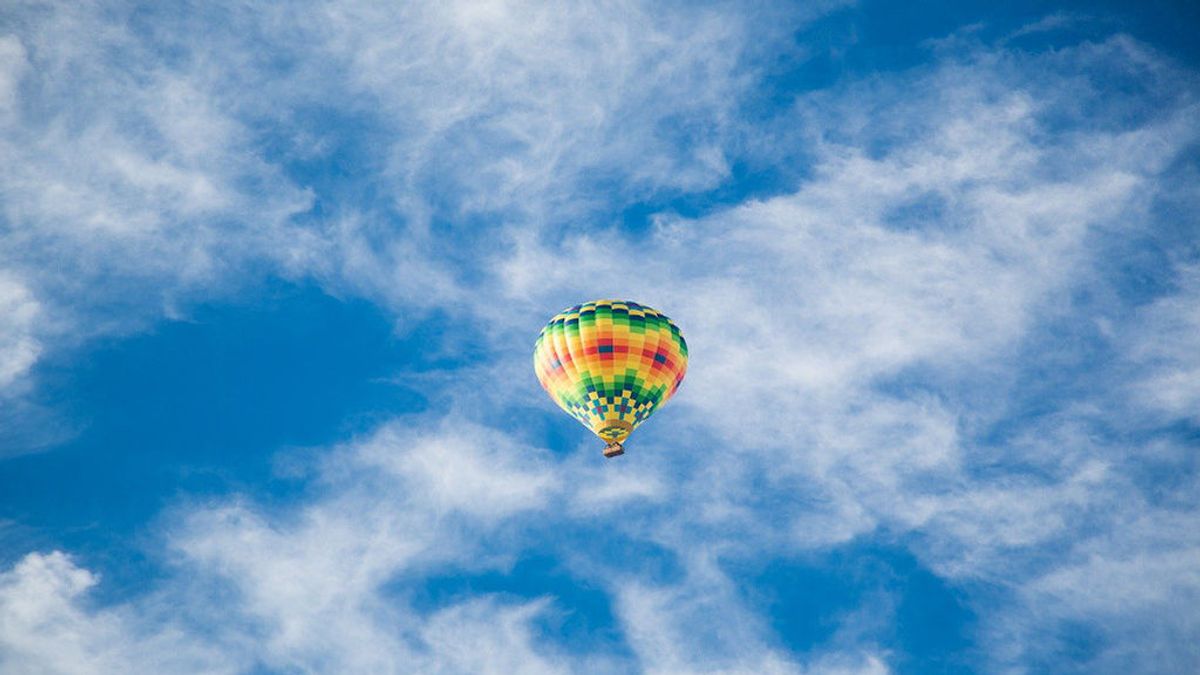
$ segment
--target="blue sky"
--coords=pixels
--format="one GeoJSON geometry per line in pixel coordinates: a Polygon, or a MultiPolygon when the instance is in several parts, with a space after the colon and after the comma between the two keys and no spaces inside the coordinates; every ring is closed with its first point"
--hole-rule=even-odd
{"type": "Polygon", "coordinates": [[[0,673],[600,672],[737,673],[1197,672],[1200,663],[1200,101],[1200,11],[1186,3],[576,3],[445,3],[398,5],[333,0],[285,5],[10,2],[0,13],[0,651],[0,673]],[[631,438],[626,456],[605,462],[598,441],[548,401],[532,374],[530,351],[542,324],[562,307],[600,297],[631,298],[662,310],[680,325],[691,347],[689,375],[674,400],[631,438]]]}

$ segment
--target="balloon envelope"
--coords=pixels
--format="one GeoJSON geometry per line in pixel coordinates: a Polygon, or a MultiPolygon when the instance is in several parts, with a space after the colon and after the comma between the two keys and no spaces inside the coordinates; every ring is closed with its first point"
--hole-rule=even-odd
{"type": "Polygon", "coordinates": [[[598,300],[571,307],[553,317],[542,331],[535,345],[534,366],[538,380],[558,405],[610,444],[618,444],[674,394],[686,373],[688,349],[679,328],[659,311],[631,301],[598,300]]]}

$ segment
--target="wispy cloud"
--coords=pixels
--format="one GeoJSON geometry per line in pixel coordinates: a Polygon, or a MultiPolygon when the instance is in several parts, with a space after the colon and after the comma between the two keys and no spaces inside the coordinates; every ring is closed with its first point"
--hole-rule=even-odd
{"type": "Polygon", "coordinates": [[[547,8],[534,3],[451,3],[430,7],[316,2],[283,12],[245,7],[205,8],[182,14],[165,7],[139,13],[124,5],[19,3],[6,11],[19,31],[4,36],[0,49],[0,155],[9,169],[0,180],[5,225],[0,266],[44,308],[31,333],[44,343],[61,344],[96,334],[137,330],[147,320],[185,315],[193,299],[220,297],[265,274],[316,278],[332,292],[367,295],[401,315],[414,308],[463,303],[473,281],[471,258],[495,236],[487,221],[521,220],[538,227],[570,227],[616,198],[631,202],[651,192],[707,189],[729,174],[725,154],[736,126],[735,108],[752,81],[745,70],[761,41],[786,39],[786,29],[818,14],[814,9],[782,18],[626,5],[547,8]]]}
{"type": "Polygon", "coordinates": [[[25,373],[37,359],[41,349],[41,344],[33,334],[33,325],[38,317],[40,307],[26,287],[14,280],[0,278],[0,314],[3,318],[0,327],[0,390],[10,386],[25,373]]]}
{"type": "Polygon", "coordinates": [[[235,672],[236,663],[225,654],[201,645],[169,616],[157,613],[147,604],[140,605],[135,612],[118,609],[94,609],[84,596],[99,581],[94,574],[77,566],[60,552],[47,554],[31,553],[11,569],[0,574],[0,668],[8,672],[88,673],[101,672],[149,673],[154,672],[235,672]]]}
{"type": "Polygon", "coordinates": [[[242,670],[516,672],[887,672],[893,648],[865,605],[838,616],[833,639],[802,655],[787,649],[730,564],[826,553],[870,539],[910,550],[987,619],[975,634],[986,669],[1038,667],[1080,626],[1100,636],[1085,665],[1147,672],[1195,663],[1196,541],[1195,466],[1171,425],[1195,424],[1197,289],[1194,262],[1181,253],[1156,272],[1171,279],[1156,297],[1131,297],[1111,268],[1170,226],[1159,201],[1195,205],[1180,161],[1198,137],[1195,76],[1125,36],[1032,55],[958,38],[931,66],[812,91],[770,115],[745,116],[763,57],[812,16],[617,5],[558,8],[506,3],[387,8],[351,1],[289,9],[211,8],[187,17],[161,9],[141,18],[92,6],[20,5],[21,31],[0,39],[0,154],[15,169],[0,176],[0,386],[18,394],[43,350],[185,312],[191,297],[219,297],[261,275],[317,279],[329,292],[372,298],[400,321],[434,307],[453,312],[489,359],[455,372],[424,374],[436,412],[386,423],[372,434],[320,452],[297,502],[272,506],[250,494],[179,505],[163,518],[168,577],[150,593],[104,608],[87,603],[96,576],[59,553],[25,555],[0,581],[0,643],[11,667],[81,672],[89,661],[125,671],[242,670]],[[553,455],[513,422],[540,404],[536,387],[499,394],[481,384],[527,377],[529,340],[547,312],[589,296],[631,296],[667,311],[688,333],[693,367],[680,397],[639,433],[627,463],[596,469],[592,449],[553,455]],[[528,553],[550,554],[569,575],[601,589],[620,632],[620,649],[575,652],[539,623],[561,600],[545,594],[468,593],[429,609],[412,599],[432,576],[507,570],[528,553]],[[690,217],[665,210],[644,233],[614,225],[623,207],[654,197],[704,193],[731,181],[736,161],[790,162],[805,156],[804,177],[766,196],[690,217]],[[1139,477],[1159,470],[1182,476],[1147,486],[1139,477]]]}
{"type": "MultiPolygon", "coordinates": [[[[730,541],[726,555],[829,546],[881,531],[912,538],[925,563],[952,579],[1002,584],[1030,594],[1018,615],[1054,636],[1058,625],[1037,620],[1048,559],[1070,566],[1079,552],[1063,549],[1065,538],[1106,561],[1153,554],[1125,537],[1131,518],[1141,528],[1154,519],[1155,507],[1131,499],[1125,472],[1147,452],[1146,441],[1097,429],[1121,427],[1107,391],[1048,390],[1023,381],[1031,350],[1053,360],[1064,323],[1103,343],[1105,326],[1125,315],[1141,341],[1138,363],[1160,363],[1133,380],[1146,401],[1176,418],[1189,415],[1187,376],[1196,361],[1186,347],[1191,308],[1188,267],[1178,269],[1185,289],[1130,317],[1119,301],[1098,308],[1075,299],[1111,282],[1105,239],[1153,237],[1161,226],[1152,209],[1176,160],[1196,140],[1195,104],[1187,93],[1155,111],[1116,100],[1077,74],[1122,69],[1140,73],[1153,96],[1171,97],[1185,78],[1135,43],[1119,38],[1068,53],[1026,61],[985,51],[900,83],[872,83],[800,101],[797,113],[818,145],[813,177],[792,194],[746,205],[696,221],[665,215],[648,238],[630,239],[616,232],[581,236],[556,246],[519,238],[516,256],[496,263],[510,297],[534,306],[553,304],[556,294],[644,296],[684,318],[696,366],[671,424],[695,430],[672,446],[710,448],[705,438],[721,439],[695,466],[681,461],[670,470],[681,484],[673,498],[687,504],[662,526],[679,550],[704,541],[730,541]],[[1032,387],[1053,416],[1029,415],[1021,409],[1032,387]],[[526,269],[559,270],[544,287],[526,269]],[[1085,114],[1089,129],[1062,124],[1085,114]],[[1142,122],[1132,127],[1118,120],[1132,112],[1142,122]]],[[[1161,619],[1141,625],[1170,651],[1161,663],[1190,663],[1196,656],[1177,637],[1179,611],[1164,588],[1194,588],[1194,580],[1166,561],[1189,558],[1191,543],[1178,541],[1163,552],[1162,574],[1133,584],[1161,619]]],[[[1079,352],[1053,367],[1111,383],[1128,371],[1079,352]]],[[[1138,651],[1134,635],[1113,629],[1095,663],[1138,651]]],[[[1195,509],[1186,487],[1175,486],[1172,499],[1195,509]]],[[[1034,657],[995,649],[997,662],[1034,657]]],[[[1094,614],[1077,606],[1071,620],[1089,623],[1094,614]]]]}
{"type": "Polygon", "coordinates": [[[1165,296],[1138,310],[1136,318],[1130,325],[1126,336],[1129,365],[1139,374],[1132,377],[1132,389],[1125,393],[1136,403],[1160,414],[1167,419],[1187,418],[1197,422],[1200,418],[1200,361],[1195,356],[1200,353],[1200,272],[1193,265],[1179,267],[1177,281],[1178,292],[1165,296]]]}

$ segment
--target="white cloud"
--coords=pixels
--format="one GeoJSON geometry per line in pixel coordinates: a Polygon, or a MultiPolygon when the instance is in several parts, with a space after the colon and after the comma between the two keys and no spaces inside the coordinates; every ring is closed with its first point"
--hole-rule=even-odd
{"type": "MultiPolygon", "coordinates": [[[[583,508],[563,508],[564,486],[586,487],[597,471],[579,461],[550,465],[543,451],[522,447],[501,433],[452,419],[439,426],[393,424],[320,458],[312,492],[297,506],[278,511],[240,499],[182,506],[169,518],[173,575],[163,584],[112,608],[96,609],[85,599],[96,578],[58,553],[29,555],[0,581],[0,619],[20,628],[5,631],[16,667],[86,673],[89,666],[128,671],[178,672],[243,669],[252,664],[271,669],[328,672],[619,672],[634,668],[657,672],[808,672],[803,665],[774,646],[762,619],[744,607],[737,588],[706,555],[689,561],[683,583],[662,585],[641,578],[635,560],[587,556],[582,549],[565,549],[563,563],[574,573],[611,592],[618,617],[637,659],[604,651],[572,651],[538,622],[565,609],[553,594],[526,598],[472,592],[423,609],[409,601],[430,576],[507,570],[524,552],[554,547],[554,534],[569,526],[601,533],[617,520],[597,516],[595,495],[582,495],[583,508]],[[67,637],[37,630],[51,614],[59,616],[67,637]],[[64,638],[71,650],[57,648],[64,638]]],[[[814,661],[815,672],[888,672],[879,657],[870,653],[828,651],[814,661]]],[[[615,492],[602,487],[608,510],[642,498],[641,490],[615,492]]]]}
{"type": "MultiPolygon", "coordinates": [[[[207,584],[233,588],[224,612],[255,628],[262,637],[252,646],[254,658],[275,668],[348,672],[401,672],[414,669],[442,668],[449,672],[472,672],[472,665],[493,658],[495,663],[540,663],[526,625],[538,612],[539,603],[515,605],[481,599],[425,617],[405,606],[403,592],[386,593],[387,583],[424,572],[441,565],[461,565],[468,569],[502,565],[481,541],[504,536],[505,523],[521,512],[544,504],[558,480],[538,459],[539,451],[522,452],[500,434],[449,421],[440,429],[403,428],[399,423],[384,428],[365,440],[334,452],[322,463],[322,493],[300,511],[276,516],[248,504],[232,503],[203,508],[192,513],[173,539],[185,565],[207,584]],[[455,645],[448,636],[457,632],[474,639],[455,645]]],[[[548,660],[538,670],[553,671],[548,660]]]]}
{"type": "Polygon", "coordinates": [[[539,653],[536,647],[540,639],[530,627],[530,621],[544,609],[545,602],[533,602],[515,606],[502,606],[488,600],[474,600],[439,611],[421,629],[422,640],[430,647],[432,658],[422,667],[430,672],[500,674],[520,672],[527,673],[564,673],[577,672],[567,658],[539,653]]]}
{"type": "Polygon", "coordinates": [[[644,669],[650,673],[724,672],[797,673],[800,669],[788,655],[769,650],[761,642],[762,628],[755,625],[762,619],[736,610],[738,604],[725,597],[733,591],[720,573],[709,572],[703,581],[693,580],[676,588],[646,587],[636,582],[625,583],[617,594],[617,603],[627,636],[644,669]]]}
{"type": "Polygon", "coordinates": [[[534,463],[542,454],[541,450],[522,447],[512,440],[452,416],[441,423],[442,435],[422,436],[404,432],[395,425],[386,428],[355,452],[357,462],[365,466],[379,469],[402,482],[410,494],[419,494],[421,500],[440,513],[464,511],[479,519],[502,518],[517,512],[544,506],[546,494],[553,486],[550,467],[542,462],[534,463]]]}
{"type": "MultiPolygon", "coordinates": [[[[162,593],[210,624],[210,636],[148,630],[161,596],[105,610],[85,603],[94,577],[59,554],[32,554],[3,576],[1,637],[18,667],[78,671],[87,660],[127,670],[148,663],[163,671],[245,667],[347,672],[403,670],[576,672],[587,666],[667,672],[888,671],[868,631],[806,660],[782,650],[767,621],[746,606],[721,561],[827,549],[885,530],[913,548],[924,564],[955,583],[992,582],[1014,590],[1013,608],[977,607],[994,622],[992,662],[1018,668],[1054,620],[1102,621],[1110,643],[1097,663],[1135,662],[1138,635],[1160,637],[1165,660],[1190,658],[1176,637],[1196,635],[1177,599],[1195,595],[1194,542],[1139,535],[1190,525],[1197,507],[1179,487],[1169,496],[1184,516],[1165,514],[1126,476],[1152,444],[1092,432],[1113,405],[1109,397],[1063,393],[1050,420],[1025,418],[1018,405],[1031,377],[1020,361],[1044,339],[1051,319],[1073,321],[1072,294],[1105,282],[1096,238],[1152,231],[1162,175],[1197,136],[1196,112],[1171,65],[1124,37],[1036,56],[974,48],[937,67],[808,94],[764,131],[738,120],[738,102],[754,91],[753,54],[800,21],[618,5],[456,4],[384,7],[367,3],[321,3],[298,9],[236,9],[196,19],[213,32],[178,33],[182,18],[160,14],[164,28],[140,30],[89,6],[38,7],[21,36],[0,38],[0,159],[15,169],[0,176],[0,388],[20,381],[47,347],[186,311],[188,298],[217,296],[261,273],[316,278],[332,292],[369,296],[404,317],[436,305],[489,328],[486,347],[516,357],[430,382],[455,413],[442,424],[400,421],[328,453],[300,504],[277,512],[246,497],[181,506],[170,536],[178,574],[162,593]],[[692,344],[692,370],[679,398],[638,435],[624,464],[605,468],[523,447],[510,415],[537,390],[498,401],[479,381],[528,372],[527,345],[543,313],[585,297],[631,296],[672,314],[692,344]],[[605,589],[636,661],[581,662],[532,627],[555,598],[470,597],[422,614],[404,594],[434,572],[500,570],[565,528],[588,541],[563,544],[564,565],[605,589]],[[762,162],[811,162],[805,179],[781,192],[690,219],[664,212],[645,235],[587,226],[640,199],[718,187],[740,152],[762,162]],[[654,546],[679,560],[681,579],[665,581],[588,547],[601,538],[654,546]],[[312,168],[341,162],[364,174],[355,195],[312,168]],[[1117,71],[1146,91],[1112,95],[1088,70],[1117,71]],[[1141,634],[1111,628],[1131,612],[1148,626],[1141,634]],[[1000,421],[1017,428],[996,440],[986,433],[1000,421]],[[317,127],[305,115],[338,116],[338,124],[317,127]],[[1088,578],[1108,580],[1103,593],[1089,593],[1088,578]]],[[[1181,293],[1109,322],[1139,376],[1111,376],[1163,419],[1195,418],[1195,286],[1186,272],[1181,293]]]]}
{"type": "Polygon", "coordinates": [[[771,631],[763,625],[764,618],[747,609],[739,597],[740,589],[720,570],[715,560],[701,556],[689,561],[687,578],[674,585],[646,585],[638,581],[619,581],[615,590],[616,605],[627,636],[643,670],[652,673],[855,673],[876,675],[891,672],[884,660],[870,644],[835,645],[835,649],[808,655],[807,663],[769,643],[771,631]]]}
{"type": "Polygon", "coordinates": [[[0,40],[0,110],[0,114],[8,114],[17,101],[17,87],[20,80],[28,66],[24,47],[20,40],[13,36],[2,36],[0,40]]]}
{"type": "Polygon", "coordinates": [[[33,326],[40,310],[40,306],[26,287],[13,280],[0,275],[0,392],[26,373],[36,360],[41,350],[41,344],[33,333],[33,326]]]}
{"type": "Polygon", "coordinates": [[[86,599],[86,593],[99,582],[93,573],[77,566],[61,552],[47,554],[30,553],[8,571],[0,572],[0,670],[7,673],[83,674],[101,672],[145,673],[184,672],[236,673],[237,665],[226,654],[202,643],[166,615],[155,615],[155,608],[143,605],[136,614],[120,609],[98,608],[86,599]]]}
{"type": "MultiPolygon", "coordinates": [[[[1032,385],[1020,370],[1028,350],[1041,349],[1052,321],[1091,324],[1096,318],[1071,314],[1072,295],[1107,282],[1102,238],[1154,236],[1153,198],[1172,184],[1161,176],[1199,135],[1188,97],[1168,101],[1132,128],[1107,117],[1131,114],[1128,102],[1105,103],[1103,89],[1076,77],[1079,71],[1116,69],[1142,74],[1153,99],[1181,77],[1134,43],[1120,38],[1025,62],[1006,54],[983,54],[893,83],[870,82],[800,100],[797,118],[809,124],[795,135],[815,142],[813,176],[791,194],[752,202],[693,221],[664,214],[651,234],[636,239],[616,232],[581,235],[557,244],[526,235],[514,235],[514,253],[494,263],[510,299],[531,307],[554,306],[558,297],[630,296],[665,310],[681,324],[691,346],[691,370],[668,424],[684,437],[659,440],[649,428],[635,440],[685,453],[672,468],[682,484],[666,499],[681,502],[676,516],[661,523],[660,541],[681,552],[699,540],[728,542],[727,555],[761,556],[763,550],[826,548],[883,529],[912,537],[924,563],[951,580],[999,582],[1037,596],[1047,560],[1070,566],[1063,540],[1128,542],[1130,518],[1142,526],[1125,471],[1147,452],[1141,441],[1105,439],[1093,430],[1112,409],[1107,393],[1054,392],[1057,417],[1022,419],[1015,409],[1032,385]],[[1090,106],[1088,131],[1052,129],[1083,106],[1090,106]],[[986,431],[999,422],[1022,432],[1010,440],[987,440],[986,431]]],[[[1139,363],[1156,364],[1136,380],[1145,400],[1174,416],[1189,415],[1187,378],[1197,361],[1188,346],[1189,290],[1138,313],[1139,363]]],[[[1196,580],[1165,563],[1159,576],[1136,579],[1137,592],[1154,598],[1169,588],[1196,589],[1196,580]]],[[[1018,663],[1032,655],[1030,632],[1015,655],[995,648],[996,663],[1018,663]]],[[[1114,630],[1104,653],[1135,650],[1136,637],[1114,630]]],[[[1032,602],[1014,614],[1047,631],[1032,602]]],[[[1155,623],[1158,631],[1184,630],[1170,610],[1155,623]]],[[[1092,609],[1076,604],[1065,613],[1084,623],[1095,617],[1092,609]]],[[[1175,561],[1191,555],[1181,542],[1162,554],[1175,561]]],[[[1180,641],[1166,658],[1189,659],[1180,641]]]]}
{"type": "Polygon", "coordinates": [[[20,284],[36,297],[42,309],[28,325],[29,334],[46,348],[79,343],[99,333],[129,333],[164,315],[172,315],[196,292],[220,294],[241,283],[241,271],[253,257],[289,260],[305,240],[288,233],[287,218],[310,207],[311,194],[285,180],[278,168],[263,161],[247,126],[222,104],[196,72],[175,68],[160,58],[130,26],[92,4],[20,5],[8,9],[22,17],[20,36],[3,36],[3,93],[11,103],[0,118],[0,160],[7,167],[0,179],[0,265],[9,284],[20,284]]]}
{"type": "Polygon", "coordinates": [[[725,150],[736,130],[735,107],[752,82],[747,66],[762,47],[837,3],[779,16],[647,7],[639,3],[552,8],[521,2],[388,6],[354,2],[315,2],[285,10],[244,6],[175,14],[169,7],[142,14],[121,5],[23,3],[8,8],[20,34],[0,36],[0,160],[9,168],[0,179],[0,266],[38,297],[44,309],[32,332],[48,349],[104,333],[136,331],[148,321],[185,316],[192,301],[231,293],[265,274],[315,278],[333,293],[366,295],[407,318],[427,307],[464,306],[473,289],[463,284],[478,249],[495,250],[487,228],[477,231],[483,214],[559,228],[589,217],[613,196],[629,202],[651,192],[710,188],[729,174],[725,150]],[[326,176],[328,167],[346,165],[362,175],[349,182],[326,176]]]}
{"type": "Polygon", "coordinates": [[[1126,393],[1135,404],[1175,419],[1186,418],[1200,422],[1200,349],[1200,270],[1193,267],[1183,267],[1178,274],[1179,291],[1163,297],[1138,312],[1137,317],[1129,326],[1127,355],[1132,369],[1137,373],[1126,393]]]}
{"type": "MultiPolygon", "coordinates": [[[[1081,665],[1091,671],[1190,672],[1200,665],[1200,651],[1194,638],[1200,628],[1194,609],[1200,597],[1200,549],[1197,545],[1197,510],[1166,510],[1145,505],[1129,505],[1129,499],[1114,520],[1114,529],[1074,546],[1064,564],[1054,566],[1019,590],[1025,611],[1020,620],[988,630],[997,652],[1017,651],[1003,645],[1022,644],[1027,653],[1039,654],[1049,646],[1037,637],[1063,630],[1063,626],[1087,626],[1097,646],[1081,660],[1081,665]]],[[[1194,480],[1188,489],[1195,490],[1194,480]]]]}

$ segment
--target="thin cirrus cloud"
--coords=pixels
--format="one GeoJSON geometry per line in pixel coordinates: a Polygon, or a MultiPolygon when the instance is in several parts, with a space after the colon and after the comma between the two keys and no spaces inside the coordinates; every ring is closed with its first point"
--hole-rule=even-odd
{"type": "Polygon", "coordinates": [[[45,426],[70,426],[27,400],[27,375],[47,350],[83,345],[94,336],[136,333],[161,318],[187,318],[191,302],[231,297],[266,276],[316,280],[333,293],[370,296],[402,318],[438,307],[461,306],[472,290],[463,283],[472,249],[491,235],[457,227],[453,244],[435,230],[472,213],[595,210],[575,187],[593,173],[614,185],[707,185],[722,174],[712,148],[702,160],[676,154],[663,116],[698,119],[716,149],[724,109],[737,99],[736,48],[746,28],[715,14],[674,13],[659,23],[641,8],[557,10],[526,6],[409,8],[317,3],[301,12],[212,7],[184,15],[162,8],[140,12],[123,5],[22,3],[9,10],[18,29],[0,41],[0,153],[9,168],[0,179],[5,223],[0,251],[6,317],[0,325],[0,383],[13,414],[2,414],[5,456],[47,447],[62,434],[47,434],[45,426]],[[357,166],[364,175],[331,176],[328,167],[357,166]],[[673,104],[649,106],[650,97],[673,104]]]}
{"type": "Polygon", "coordinates": [[[305,22],[279,10],[210,9],[188,18],[161,10],[121,22],[92,7],[22,6],[22,30],[0,40],[2,151],[17,169],[0,177],[5,202],[0,261],[0,384],[22,397],[40,354],[92,335],[132,331],[268,275],[317,280],[328,292],[370,298],[403,322],[430,309],[457,312],[467,331],[487,326],[484,362],[446,373],[422,373],[437,405],[312,456],[303,493],[281,506],[245,493],[178,503],[159,517],[164,577],[144,593],[98,608],[87,596],[103,578],[63,552],[30,552],[0,575],[0,668],[67,672],[380,671],[515,672],[890,672],[913,663],[896,636],[902,599],[886,588],[856,586],[814,646],[794,650],[745,572],[770,560],[797,565],[865,545],[905,551],[949,587],[976,618],[969,664],[984,670],[1035,668],[1155,672],[1196,663],[1196,479],[1186,440],[1171,428],[1194,418],[1196,275],[1184,249],[1148,263],[1135,254],[1187,237],[1188,217],[1161,204],[1192,204],[1186,157],[1197,137],[1194,75],[1140,42],[1120,35],[1042,53],[990,45],[966,33],[930,45],[933,64],[797,95],[765,119],[741,107],[761,83],[763,60],[818,14],[794,16],[580,5],[566,10],[503,3],[390,9],[355,2],[308,5],[305,22]],[[591,296],[634,296],[678,318],[694,350],[685,392],[639,434],[639,465],[595,468],[592,448],[552,451],[510,422],[540,404],[536,390],[497,394],[485,384],[527,375],[528,337],[545,311],[591,296]],[[604,597],[606,640],[583,646],[546,627],[571,612],[569,599],[515,585],[421,601],[434,579],[512,574],[532,554],[604,597]],[[644,198],[706,192],[730,180],[737,161],[767,166],[803,155],[809,164],[794,184],[694,216],[663,210],[644,231],[610,225],[613,213],[644,198]],[[1162,276],[1159,292],[1134,289],[1135,275],[1162,276]],[[1078,632],[1092,645],[1069,663],[1078,632]],[[181,29],[192,20],[210,29],[202,38],[181,29]],[[81,67],[84,95],[68,95],[81,67]]]}
{"type": "MultiPolygon", "coordinates": [[[[1029,62],[1016,55],[981,53],[905,82],[819,95],[797,107],[826,138],[811,179],[793,194],[755,202],[699,220],[662,219],[651,244],[631,240],[622,251],[622,294],[653,298],[687,316],[695,364],[680,417],[694,424],[696,447],[720,447],[723,452],[686,471],[674,498],[687,504],[667,528],[681,550],[693,545],[697,531],[737,540],[743,556],[839,544],[876,531],[909,538],[928,566],[961,583],[1003,584],[1022,589],[1008,620],[980,631],[998,661],[1043,658],[1050,648],[1037,640],[1069,621],[1086,621],[1113,643],[1093,664],[1101,669],[1130,666],[1140,640],[1155,643],[1163,665],[1189,662],[1187,604],[1197,589],[1186,562],[1194,559],[1192,478],[1176,483],[1165,507],[1160,484],[1134,486],[1129,473],[1189,466],[1180,438],[1159,437],[1106,388],[1134,386],[1148,405],[1177,419],[1189,415],[1189,327],[1194,320],[1190,267],[1178,268],[1181,290],[1134,312],[1110,295],[1126,292],[1107,266],[1129,255],[1112,239],[1143,240],[1187,224],[1155,216],[1154,202],[1175,199],[1167,173],[1196,138],[1195,105],[1186,93],[1161,110],[1137,110],[1134,100],[1113,101],[1083,75],[1130,68],[1152,94],[1173,97],[1181,78],[1139,45],[1121,38],[1029,62]],[[1143,619],[1133,628],[1113,613],[1083,610],[1088,570],[1117,575],[1142,564],[1162,573],[1128,585],[1120,602],[1143,619]],[[1064,367],[1100,386],[1082,392],[1067,382],[1051,390],[1021,381],[1039,360],[1067,359],[1064,367]],[[1100,363],[1104,341],[1123,316],[1136,336],[1125,361],[1100,363]],[[855,108],[891,114],[881,130],[860,127],[855,108]],[[1090,129],[1051,133],[1067,119],[1085,117],[1090,129]],[[906,103],[888,107],[890,86],[909,91],[906,103]],[[1065,355],[1053,346],[1062,336],[1083,345],[1065,355]],[[1044,413],[1028,415],[1021,410],[1035,394],[1044,413]],[[1170,538],[1141,540],[1132,534],[1167,530],[1170,538]],[[1145,121],[1131,129],[1119,117],[1134,113],[1145,121]],[[1110,300],[1079,302],[1082,291],[1110,300]],[[748,504],[771,504],[770,518],[748,504]],[[862,147],[886,147],[874,156],[862,147]]],[[[556,250],[532,241],[498,264],[512,296],[545,305],[540,285],[521,269],[562,269],[554,289],[603,275],[612,241],[582,235],[556,250]]]]}
{"type": "MultiPolygon", "coordinates": [[[[316,278],[333,291],[367,295],[394,309],[459,303],[470,290],[461,286],[464,245],[483,245],[491,233],[453,226],[486,213],[556,226],[602,207],[579,186],[602,185],[631,197],[660,189],[693,190],[709,187],[729,173],[721,147],[734,124],[732,108],[750,81],[736,69],[749,51],[749,21],[714,12],[653,11],[640,6],[556,8],[504,3],[393,7],[347,2],[278,10],[243,7],[198,8],[196,13],[87,3],[67,7],[24,2],[10,11],[21,30],[2,37],[3,134],[0,147],[9,169],[0,181],[6,222],[2,264],[44,309],[33,339],[67,342],[89,335],[127,331],[159,316],[184,317],[189,300],[229,295],[243,281],[267,274],[316,278]],[[679,152],[683,133],[699,147],[679,152]],[[437,233],[454,227],[455,246],[437,233]],[[330,168],[358,171],[347,180],[330,168]]],[[[6,370],[25,371],[31,364],[6,353],[6,370]]]]}

